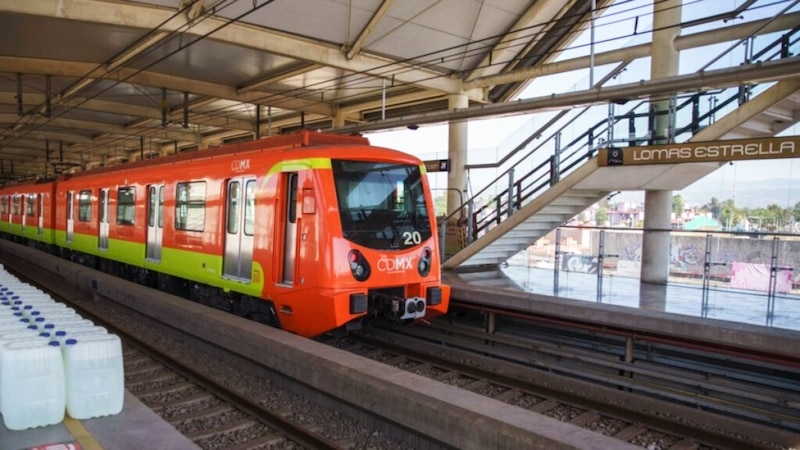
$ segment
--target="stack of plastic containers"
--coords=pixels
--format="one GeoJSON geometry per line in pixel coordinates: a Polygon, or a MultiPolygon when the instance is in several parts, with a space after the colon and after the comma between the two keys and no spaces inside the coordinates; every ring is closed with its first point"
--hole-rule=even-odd
{"type": "Polygon", "coordinates": [[[0,266],[0,408],[5,426],[11,430],[21,430],[60,423],[63,419],[65,412],[75,419],[85,419],[118,414],[123,409],[124,389],[124,376],[121,343],[119,337],[83,318],[65,305],[56,302],[47,294],[18,280],[0,266]]]}

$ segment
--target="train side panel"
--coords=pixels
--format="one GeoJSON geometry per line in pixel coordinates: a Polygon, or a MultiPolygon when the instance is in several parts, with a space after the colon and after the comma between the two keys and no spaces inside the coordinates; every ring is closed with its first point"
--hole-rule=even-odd
{"type": "Polygon", "coordinates": [[[41,182],[39,183],[27,183],[9,186],[0,189],[0,232],[4,232],[14,236],[44,245],[54,245],[54,196],[55,184],[51,182],[41,182]]]}

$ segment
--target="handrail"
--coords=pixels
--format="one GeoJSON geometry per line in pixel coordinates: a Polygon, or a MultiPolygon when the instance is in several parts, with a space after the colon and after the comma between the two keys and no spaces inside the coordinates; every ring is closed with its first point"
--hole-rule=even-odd
{"type": "MultiPolygon", "coordinates": [[[[518,160],[439,222],[443,240],[446,224],[452,221],[468,226],[467,245],[494,226],[500,223],[584,162],[594,157],[599,147],[603,145],[614,146],[619,143],[635,146],[644,143],[651,145],[660,140],[672,141],[688,132],[693,135],[700,131],[706,121],[712,124],[714,116],[736,101],[740,104],[749,101],[752,87],[744,87],[693,93],[672,97],[673,107],[666,111],[655,111],[650,101],[644,99],[622,114],[614,115],[612,105],[608,117],[592,125],[566,145],[561,147],[561,133],[593,107],[586,107],[518,160]],[[552,145],[552,154],[520,177],[516,173],[523,164],[533,161],[546,145],[552,145]],[[666,136],[656,136],[653,131],[655,118],[660,115],[669,115],[671,124],[666,136]],[[620,139],[613,138],[614,128],[623,123],[628,123],[628,137],[620,139]],[[647,120],[647,132],[640,136],[636,135],[636,121],[647,120]],[[680,127],[673,125],[679,115],[683,115],[686,110],[689,115],[688,123],[680,127]],[[700,113],[701,100],[705,98],[710,99],[707,112],[700,113]],[[491,199],[476,207],[491,189],[497,189],[491,199]],[[720,101],[719,97],[732,91],[731,95],[720,101]],[[464,208],[468,208],[466,220],[463,220],[464,208]]],[[[796,36],[800,30],[798,25],[745,59],[752,61],[766,55],[768,60],[784,58],[791,55],[790,48],[800,40],[796,36]]],[[[504,163],[535,139],[542,136],[543,132],[565,116],[567,112],[562,112],[527,137],[498,163],[504,163]]],[[[482,164],[467,166],[468,170],[499,166],[482,164]]],[[[606,77],[599,85],[611,77],[606,77]]]]}

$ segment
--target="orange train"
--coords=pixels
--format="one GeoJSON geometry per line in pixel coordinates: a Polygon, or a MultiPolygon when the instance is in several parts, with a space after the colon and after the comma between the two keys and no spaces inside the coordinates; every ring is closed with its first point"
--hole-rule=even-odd
{"type": "Polygon", "coordinates": [[[366,138],[303,131],[293,134],[83,172],[40,183],[17,184],[0,189],[0,232],[4,237],[27,243],[110,273],[308,337],[338,329],[359,327],[363,318],[380,317],[402,324],[447,313],[451,289],[442,283],[436,221],[424,163],[405,153],[370,145],[366,138]]]}

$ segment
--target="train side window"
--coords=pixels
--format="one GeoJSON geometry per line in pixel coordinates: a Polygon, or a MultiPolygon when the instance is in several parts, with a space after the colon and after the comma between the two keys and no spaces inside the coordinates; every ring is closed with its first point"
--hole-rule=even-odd
{"type": "Polygon", "coordinates": [[[175,226],[176,230],[195,231],[204,231],[206,199],[206,182],[185,182],[177,184],[176,199],[175,226]]]}
{"type": "Polygon", "coordinates": [[[26,212],[27,216],[32,217],[36,216],[35,215],[35,206],[36,202],[35,201],[36,199],[35,194],[31,194],[27,195],[27,203],[26,212]]]}
{"type": "Polygon", "coordinates": [[[78,220],[83,222],[87,222],[91,220],[91,190],[81,190],[78,195],[79,210],[78,215],[78,220]]]}
{"type": "Polygon", "coordinates": [[[119,187],[117,195],[117,224],[124,225],[134,225],[135,207],[135,187],[119,187]]]}
{"type": "Polygon", "coordinates": [[[15,216],[20,214],[20,199],[19,195],[14,195],[13,198],[13,215],[15,216]]]}
{"type": "Polygon", "coordinates": [[[8,210],[8,197],[4,196],[0,198],[0,214],[7,214],[8,210]]]}

